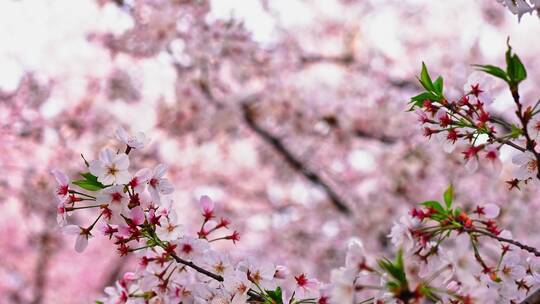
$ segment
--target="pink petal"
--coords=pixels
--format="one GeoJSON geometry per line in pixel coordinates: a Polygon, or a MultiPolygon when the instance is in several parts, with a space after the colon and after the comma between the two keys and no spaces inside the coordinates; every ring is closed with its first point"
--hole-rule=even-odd
{"type": "Polygon", "coordinates": [[[212,212],[214,209],[215,205],[211,198],[205,195],[204,195],[200,198],[200,202],[202,205],[202,207],[205,212],[212,212]]]}
{"type": "Polygon", "coordinates": [[[75,250],[80,253],[81,253],[87,248],[88,244],[88,239],[86,235],[79,234],[79,235],[76,240],[75,245],[75,250]]]}
{"type": "Polygon", "coordinates": [[[81,230],[79,226],[75,225],[68,225],[62,228],[62,232],[63,234],[72,235],[80,235],[81,230]]]}
{"type": "Polygon", "coordinates": [[[116,130],[115,134],[117,139],[122,142],[125,143],[127,143],[128,139],[128,135],[126,131],[121,127],[120,127],[116,130]]]}
{"type": "Polygon", "coordinates": [[[143,223],[145,218],[144,213],[141,207],[139,206],[138,206],[130,210],[130,217],[133,222],[135,225],[139,225],[143,223]]]}
{"type": "Polygon", "coordinates": [[[63,172],[59,170],[55,169],[54,169],[50,171],[54,176],[57,181],[60,185],[66,185],[69,183],[69,179],[67,175],[63,172]]]}

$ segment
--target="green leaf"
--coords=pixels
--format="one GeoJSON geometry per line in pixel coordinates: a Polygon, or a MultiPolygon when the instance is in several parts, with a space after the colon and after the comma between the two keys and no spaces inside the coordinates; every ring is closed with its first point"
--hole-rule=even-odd
{"type": "Polygon", "coordinates": [[[506,54],[507,73],[508,75],[510,85],[517,85],[527,77],[526,69],[517,54],[512,54],[512,47],[511,47],[508,38],[507,42],[508,48],[506,54]]]}
{"type": "Polygon", "coordinates": [[[438,213],[443,214],[445,214],[445,210],[441,204],[437,201],[426,201],[420,204],[427,207],[435,209],[438,213]]]}
{"type": "Polygon", "coordinates": [[[403,258],[403,250],[398,250],[395,261],[393,262],[385,258],[378,260],[378,264],[380,268],[387,272],[395,281],[393,288],[408,288],[408,284],[404,267],[403,258]]]}
{"type": "Polygon", "coordinates": [[[434,87],[436,92],[440,95],[442,95],[443,91],[443,78],[440,76],[439,76],[434,83],[434,87]]]}
{"type": "Polygon", "coordinates": [[[510,125],[511,130],[510,133],[510,137],[515,139],[516,138],[517,138],[523,134],[523,129],[513,124],[510,125]]]}
{"type": "Polygon", "coordinates": [[[458,209],[457,207],[454,211],[454,217],[457,217],[461,214],[462,210],[462,209],[458,207],[458,209]]]}
{"type": "Polygon", "coordinates": [[[73,181],[72,183],[86,190],[93,191],[97,191],[102,189],[105,188],[103,185],[86,180],[76,180],[78,181],[73,181]]]}
{"type": "Polygon", "coordinates": [[[278,287],[274,290],[266,290],[267,295],[274,301],[271,303],[279,304],[283,304],[282,295],[282,291],[280,287],[278,287]]]}
{"type": "Polygon", "coordinates": [[[423,92],[411,98],[410,104],[411,103],[413,103],[415,107],[416,106],[420,107],[423,106],[423,102],[426,100],[438,101],[441,99],[437,95],[431,92],[423,92]]]}
{"type": "Polygon", "coordinates": [[[95,304],[104,304],[104,302],[100,301],[95,301],[95,304]]]}
{"type": "Polygon", "coordinates": [[[80,173],[81,176],[85,178],[85,180],[98,182],[98,181],[97,177],[92,174],[89,172],[83,172],[85,173],[80,173]]]}
{"type": "Polygon", "coordinates": [[[86,172],[79,174],[85,179],[73,181],[72,183],[86,190],[93,191],[97,191],[106,187],[105,185],[98,181],[97,177],[92,174],[88,172],[86,172]]]}
{"type": "Polygon", "coordinates": [[[435,91],[435,89],[433,83],[429,74],[427,70],[427,68],[424,62],[422,62],[422,68],[420,76],[420,81],[422,85],[426,90],[431,91],[435,91]]]}
{"type": "Polygon", "coordinates": [[[490,65],[472,65],[477,68],[477,70],[487,73],[496,77],[502,79],[507,82],[509,81],[507,73],[502,69],[496,66],[490,65]]]}
{"type": "Polygon", "coordinates": [[[512,64],[511,68],[513,71],[514,80],[517,84],[518,83],[526,79],[527,75],[527,73],[525,67],[522,62],[518,56],[519,55],[514,54],[512,58],[512,64]]]}
{"type": "Polygon", "coordinates": [[[451,208],[452,203],[454,194],[453,187],[454,186],[450,185],[449,186],[445,191],[443,196],[446,206],[448,210],[451,208]]]}

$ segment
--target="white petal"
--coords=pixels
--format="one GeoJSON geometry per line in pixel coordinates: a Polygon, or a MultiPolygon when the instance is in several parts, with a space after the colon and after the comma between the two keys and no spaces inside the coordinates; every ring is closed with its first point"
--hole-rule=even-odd
{"type": "Polygon", "coordinates": [[[124,170],[128,169],[129,165],[129,157],[124,153],[120,153],[114,157],[114,163],[115,163],[118,170],[124,170]]]}
{"type": "Polygon", "coordinates": [[[131,178],[131,176],[128,171],[118,171],[115,176],[115,180],[117,184],[126,184],[130,182],[131,178]]]}
{"type": "Polygon", "coordinates": [[[500,211],[500,209],[497,205],[493,204],[487,204],[483,206],[484,208],[485,217],[489,219],[491,219],[495,218],[499,215],[500,211]]]}
{"type": "Polygon", "coordinates": [[[99,160],[94,160],[89,163],[89,171],[95,176],[99,176],[103,175],[104,171],[103,165],[101,161],[99,160]]]}
{"type": "Polygon", "coordinates": [[[116,130],[115,134],[117,139],[122,142],[125,143],[127,143],[128,139],[128,135],[126,131],[121,127],[120,127],[116,130]]]}
{"type": "Polygon", "coordinates": [[[528,153],[522,153],[515,155],[512,159],[512,163],[515,165],[520,166],[524,165],[531,159],[531,155],[528,153]]]}
{"type": "Polygon", "coordinates": [[[154,170],[154,178],[159,178],[166,174],[167,168],[167,166],[163,164],[159,164],[154,170]]]}
{"type": "Polygon", "coordinates": [[[160,196],[158,190],[153,187],[148,187],[148,191],[150,192],[152,200],[152,202],[156,204],[160,204],[160,196]]]}
{"type": "Polygon", "coordinates": [[[114,151],[109,148],[106,148],[102,150],[99,155],[99,159],[102,163],[107,164],[112,163],[113,158],[114,160],[114,155],[115,155],[114,151]]]}
{"type": "Polygon", "coordinates": [[[81,230],[79,226],[75,225],[68,225],[62,228],[62,232],[63,234],[72,235],[80,235],[81,230]]]}
{"type": "Polygon", "coordinates": [[[147,182],[150,178],[152,173],[150,169],[146,168],[144,168],[140,170],[134,175],[142,182],[147,182]]]}
{"type": "Polygon", "coordinates": [[[98,181],[105,185],[109,185],[113,183],[115,180],[115,176],[109,174],[105,174],[105,175],[98,176],[98,181]]]}
{"type": "Polygon", "coordinates": [[[174,188],[173,184],[170,181],[166,179],[162,179],[159,183],[159,190],[160,194],[165,195],[170,194],[174,192],[174,188]]]}
{"type": "Polygon", "coordinates": [[[520,179],[521,180],[525,180],[529,178],[534,177],[534,173],[530,172],[527,167],[528,166],[522,166],[518,168],[515,174],[516,178],[520,179]]]}
{"type": "Polygon", "coordinates": [[[477,170],[478,166],[478,161],[476,157],[471,157],[466,163],[465,168],[466,166],[466,170],[470,173],[474,173],[477,170]]]}
{"type": "Polygon", "coordinates": [[[88,239],[86,235],[79,234],[79,235],[76,240],[75,245],[75,250],[80,253],[84,251],[88,245],[88,239]]]}
{"type": "Polygon", "coordinates": [[[69,179],[65,173],[59,170],[55,169],[54,169],[50,171],[54,176],[57,181],[60,185],[66,185],[69,183],[69,179]]]}

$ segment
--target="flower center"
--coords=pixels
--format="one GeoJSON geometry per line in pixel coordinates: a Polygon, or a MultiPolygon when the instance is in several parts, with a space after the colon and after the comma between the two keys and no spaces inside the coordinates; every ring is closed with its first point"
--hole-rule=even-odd
{"type": "Polygon", "coordinates": [[[537,161],[535,160],[530,160],[527,164],[527,168],[529,172],[536,172],[536,171],[538,167],[537,161]]]}
{"type": "Polygon", "coordinates": [[[182,251],[187,254],[191,253],[193,251],[193,247],[189,244],[184,244],[182,247],[182,251]]]}
{"type": "Polygon", "coordinates": [[[115,167],[117,166],[113,164],[113,165],[107,167],[107,174],[110,175],[115,176],[118,172],[119,170],[115,167]]]}

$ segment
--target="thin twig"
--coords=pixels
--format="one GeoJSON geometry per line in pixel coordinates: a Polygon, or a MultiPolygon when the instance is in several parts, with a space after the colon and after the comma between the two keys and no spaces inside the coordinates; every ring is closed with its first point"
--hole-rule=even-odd
{"type": "MultiPolygon", "coordinates": [[[[211,272],[193,263],[194,262],[184,260],[174,253],[170,254],[175,260],[177,262],[192,268],[198,272],[203,274],[211,278],[220,282],[224,282],[224,278],[220,275],[211,272]]],[[[252,290],[249,290],[247,294],[251,297],[252,301],[259,302],[264,302],[264,298],[263,298],[258,294],[252,290]]]]}
{"type": "Polygon", "coordinates": [[[213,273],[207,270],[202,268],[190,261],[187,261],[181,258],[177,255],[174,253],[170,254],[175,260],[177,262],[185,265],[192,268],[198,272],[206,275],[207,276],[212,278],[220,282],[224,282],[224,278],[221,276],[213,273]]]}
{"type": "Polygon", "coordinates": [[[526,245],[514,240],[498,236],[494,234],[484,231],[476,229],[465,229],[465,231],[469,232],[478,233],[489,237],[497,240],[500,242],[502,242],[514,245],[518,247],[523,250],[527,251],[533,254],[538,257],[540,257],[540,251],[533,247],[526,245]]]}

